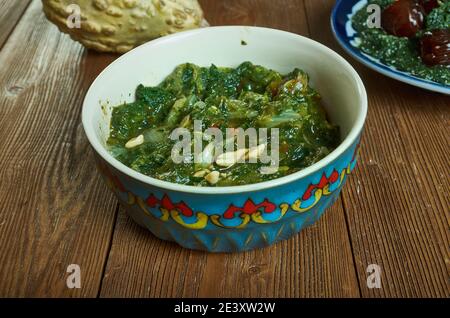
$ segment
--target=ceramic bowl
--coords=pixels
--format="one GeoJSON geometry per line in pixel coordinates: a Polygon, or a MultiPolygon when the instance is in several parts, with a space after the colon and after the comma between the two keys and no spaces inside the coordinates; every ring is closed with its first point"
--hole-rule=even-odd
{"type": "Polygon", "coordinates": [[[92,84],[84,101],[82,119],[85,132],[95,152],[97,165],[106,182],[134,220],[161,239],[173,241],[186,248],[216,252],[232,252],[264,247],[288,238],[317,221],[321,215],[338,197],[341,189],[356,163],[359,143],[367,111],[367,98],[364,86],[356,71],[339,55],[325,46],[305,37],[283,31],[265,28],[233,26],[229,27],[212,27],[175,34],[145,44],[120,57],[103,71],[92,84]],[[286,74],[296,67],[306,70],[311,78],[311,85],[320,92],[330,120],[340,126],[342,143],[333,152],[315,164],[301,171],[275,180],[249,185],[230,187],[198,187],[175,184],[155,179],[141,174],[125,166],[110,155],[105,145],[108,137],[110,116],[113,105],[133,101],[134,92],[138,84],[157,85],[179,64],[189,62],[204,66],[216,65],[234,67],[247,60],[286,74]]]}

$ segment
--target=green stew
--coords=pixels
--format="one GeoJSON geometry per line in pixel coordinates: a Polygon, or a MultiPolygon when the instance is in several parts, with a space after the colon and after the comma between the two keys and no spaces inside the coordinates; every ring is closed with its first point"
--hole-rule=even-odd
{"type": "MultiPolygon", "coordinates": [[[[189,64],[180,65],[160,84],[154,87],[138,86],[135,95],[135,101],[114,107],[110,124],[110,136],[107,143],[112,155],[127,166],[143,174],[162,180],[180,184],[202,186],[230,186],[256,183],[288,175],[307,167],[320,160],[336,148],[340,141],[339,128],[329,122],[322,106],[320,95],[309,85],[308,74],[297,68],[285,76],[272,70],[246,62],[234,69],[218,67],[214,65],[208,68],[189,64]],[[221,165],[217,161],[203,162],[185,161],[175,164],[171,155],[176,141],[170,137],[173,130],[181,127],[193,133],[195,121],[201,121],[203,131],[211,127],[219,128],[225,134],[227,128],[257,128],[278,129],[279,133],[277,150],[279,154],[277,167],[263,170],[269,164],[259,162],[255,163],[245,162],[227,166],[221,165]]],[[[202,149],[207,149],[211,139],[206,136],[201,137],[202,149]]],[[[270,145],[272,134],[268,133],[267,151],[276,149],[270,145]]],[[[248,147],[246,156],[250,155],[248,147]]]]}

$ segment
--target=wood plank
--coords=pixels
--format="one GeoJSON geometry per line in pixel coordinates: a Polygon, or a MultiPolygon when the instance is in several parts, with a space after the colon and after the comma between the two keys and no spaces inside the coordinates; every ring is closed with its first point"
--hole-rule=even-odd
{"type": "Polygon", "coordinates": [[[304,6],[302,0],[289,1],[289,0],[272,1],[264,0],[229,0],[225,1],[199,0],[205,12],[205,17],[211,25],[245,25],[267,27],[280,29],[305,35],[308,33],[307,23],[304,6]]]}
{"type": "MultiPolygon", "coordinates": [[[[361,148],[360,163],[343,194],[362,295],[366,297],[450,297],[449,276],[449,259],[450,234],[449,230],[450,182],[448,171],[450,164],[450,110],[450,97],[425,91],[384,77],[360,65],[346,55],[365,81],[369,96],[369,111],[366,129],[361,148]],[[382,289],[368,289],[366,283],[366,268],[368,264],[378,264],[382,271],[382,289]]],[[[331,47],[337,47],[329,28],[322,26],[335,2],[331,0],[307,0],[308,20],[313,38],[331,47]]]]}
{"type": "Polygon", "coordinates": [[[31,0],[12,1],[8,0],[0,0],[0,48],[1,48],[20,19],[28,6],[31,0]]]}
{"type": "Polygon", "coordinates": [[[341,204],[335,204],[323,217],[319,222],[293,238],[268,248],[243,253],[227,254],[211,254],[183,249],[172,243],[159,240],[137,225],[121,210],[119,215],[106,271],[102,285],[101,297],[212,297],[227,298],[236,297],[240,298],[253,297],[357,297],[359,293],[352,261],[351,251],[344,236],[347,232],[341,204]]]}
{"type": "Polygon", "coordinates": [[[221,298],[272,297],[359,297],[359,291],[357,285],[342,207],[338,200],[338,204],[333,205],[316,224],[304,230],[298,235],[289,240],[281,242],[272,247],[239,254],[215,255],[208,255],[204,276],[200,284],[199,297],[206,297],[212,296],[221,298]]]}
{"type": "Polygon", "coordinates": [[[115,57],[86,52],[80,45],[60,33],[55,26],[47,22],[42,12],[41,1],[34,0],[0,53],[2,96],[0,100],[0,186],[0,262],[0,297],[14,297],[19,296],[46,297],[96,296],[100,285],[102,272],[108,250],[116,213],[116,201],[101,181],[98,174],[93,174],[93,157],[83,131],[80,117],[83,98],[90,83],[95,77],[115,57]],[[68,289],[66,285],[67,266],[74,263],[81,266],[81,289],[68,289]]]}
{"type": "Polygon", "coordinates": [[[198,293],[198,281],[203,275],[207,254],[200,252],[183,249],[176,244],[160,240],[155,237],[147,230],[139,226],[127,216],[121,207],[119,214],[108,263],[102,284],[101,297],[195,297],[198,293]]]}
{"type": "MultiPolygon", "coordinates": [[[[121,211],[118,220],[101,292],[102,297],[128,296],[133,297],[320,297],[328,296],[359,297],[359,292],[341,200],[339,200],[318,223],[291,239],[268,248],[239,254],[208,254],[182,249],[171,243],[162,242],[138,227],[121,211]]],[[[231,0],[226,1],[202,0],[208,21],[213,25],[230,24],[262,25],[296,32],[302,34],[308,34],[303,1],[280,1],[262,0],[243,1],[231,0]]]]}

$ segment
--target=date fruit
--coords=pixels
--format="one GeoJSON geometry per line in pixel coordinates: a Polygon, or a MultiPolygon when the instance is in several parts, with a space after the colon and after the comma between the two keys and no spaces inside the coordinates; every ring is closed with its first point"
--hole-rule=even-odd
{"type": "Polygon", "coordinates": [[[401,37],[413,37],[418,31],[422,29],[424,22],[424,8],[415,0],[398,0],[383,10],[381,17],[381,24],[384,30],[389,34],[401,37]]]}
{"type": "Polygon", "coordinates": [[[419,3],[424,9],[424,11],[427,13],[425,14],[429,14],[431,11],[439,6],[438,0],[420,0],[419,3]]]}
{"type": "Polygon", "coordinates": [[[421,47],[421,57],[424,63],[430,66],[439,65],[450,65],[450,29],[438,29],[427,33],[422,37],[420,41],[421,47]]]}

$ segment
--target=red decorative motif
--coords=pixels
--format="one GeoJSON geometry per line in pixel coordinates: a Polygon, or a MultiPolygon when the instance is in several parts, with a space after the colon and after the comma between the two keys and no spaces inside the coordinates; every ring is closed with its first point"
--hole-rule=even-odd
{"type": "Polygon", "coordinates": [[[178,203],[173,203],[167,195],[165,193],[161,200],[158,199],[152,194],[147,198],[146,203],[150,208],[154,208],[158,205],[163,208],[169,211],[173,210],[177,210],[178,211],[183,215],[187,217],[191,217],[194,214],[192,210],[187,205],[187,204],[182,201],[178,203]]]}
{"type": "Polygon", "coordinates": [[[328,178],[327,176],[326,178],[325,172],[322,176],[318,184],[311,184],[307,189],[302,198],[305,201],[311,198],[312,195],[314,190],[318,189],[322,189],[327,185],[336,182],[339,178],[339,174],[335,169],[328,178]]]}
{"type": "MultiPolygon", "coordinates": [[[[259,212],[262,213],[272,213],[277,209],[277,205],[267,199],[256,205],[250,197],[245,202],[242,207],[240,207],[230,204],[227,210],[221,215],[225,219],[231,219],[242,214],[249,215],[253,215],[259,212]]],[[[183,201],[176,203],[173,202],[166,193],[160,200],[152,194],[150,194],[145,201],[146,205],[150,208],[155,208],[159,207],[168,211],[177,211],[182,215],[186,217],[190,217],[194,216],[194,211],[183,201]]],[[[315,191],[319,189],[323,190],[327,186],[336,182],[341,178],[341,174],[337,170],[333,170],[331,174],[327,177],[325,173],[322,174],[320,181],[316,184],[310,184],[309,186],[301,198],[302,201],[307,201],[313,196],[315,191]]],[[[128,191],[118,177],[110,171],[109,167],[99,160],[98,161],[98,166],[102,174],[109,180],[109,184],[121,192],[127,192],[129,196],[133,194],[128,191]]],[[[351,164],[356,160],[359,148],[359,142],[356,147],[351,161],[347,168],[342,171],[342,173],[350,173],[351,164]]],[[[295,210],[294,206],[297,204],[297,209],[299,209],[303,212],[308,209],[313,207],[319,198],[316,198],[316,202],[312,204],[308,208],[303,207],[300,209],[301,202],[298,200],[291,206],[295,210]]],[[[289,207],[290,205],[284,203],[279,206],[285,205],[289,207]]],[[[197,214],[202,214],[201,212],[197,212],[197,214]]]]}
{"type": "Polygon", "coordinates": [[[261,203],[260,204],[256,204],[250,199],[248,199],[244,204],[242,208],[234,206],[232,203],[228,209],[227,209],[223,215],[225,219],[232,219],[235,215],[237,213],[242,213],[251,215],[252,214],[256,213],[259,209],[263,208],[265,213],[271,213],[275,210],[277,206],[266,199],[261,203]]]}

